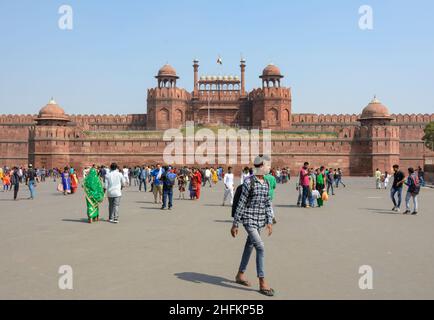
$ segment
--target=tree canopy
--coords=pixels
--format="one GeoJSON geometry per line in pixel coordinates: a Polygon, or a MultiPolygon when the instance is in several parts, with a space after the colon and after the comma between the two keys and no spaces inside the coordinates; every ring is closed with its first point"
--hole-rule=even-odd
{"type": "Polygon", "coordinates": [[[424,130],[425,135],[424,136],[422,139],[424,140],[426,146],[430,149],[434,151],[434,122],[430,122],[426,127],[424,130]]]}

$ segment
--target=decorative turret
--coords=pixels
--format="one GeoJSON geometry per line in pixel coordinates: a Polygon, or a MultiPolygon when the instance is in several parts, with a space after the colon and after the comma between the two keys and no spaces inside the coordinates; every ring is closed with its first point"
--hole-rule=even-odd
{"type": "Polygon", "coordinates": [[[176,82],[179,78],[177,75],[176,71],[171,65],[167,64],[166,63],[159,71],[157,76],[155,77],[158,81],[158,88],[166,87],[167,88],[176,88],[176,82]]]}
{"type": "Polygon", "coordinates": [[[262,89],[258,89],[254,90],[249,94],[249,98],[252,102],[252,126],[256,128],[266,129],[267,128],[279,130],[284,129],[288,129],[291,125],[291,92],[290,88],[281,87],[281,81],[284,77],[281,73],[279,68],[273,64],[269,64],[263,71],[260,77],[262,80],[262,89]]]}
{"type": "Polygon", "coordinates": [[[53,98],[51,98],[47,105],[40,109],[39,113],[37,118],[35,119],[38,125],[64,125],[71,121],[67,115],[66,115],[64,110],[59,106],[53,98]]]}
{"type": "Polygon", "coordinates": [[[379,101],[375,95],[373,100],[364,108],[360,117],[359,120],[363,125],[372,124],[381,124],[385,125],[390,123],[393,119],[390,114],[388,108],[379,101]]]}
{"type": "Polygon", "coordinates": [[[262,87],[280,87],[280,83],[282,78],[284,78],[284,77],[281,73],[279,68],[273,64],[269,64],[263,71],[262,75],[260,77],[262,80],[262,87]]]}
{"type": "Polygon", "coordinates": [[[158,81],[158,87],[153,89],[148,89],[147,106],[147,128],[153,130],[163,130],[171,128],[178,128],[182,126],[186,119],[186,114],[189,100],[191,99],[191,95],[185,90],[177,87],[176,84],[178,77],[175,69],[171,65],[166,64],[158,71],[158,75],[155,77],[158,81]]]}
{"type": "Polygon", "coordinates": [[[364,174],[372,175],[377,167],[383,172],[386,171],[392,172],[392,165],[399,164],[400,144],[400,133],[399,126],[393,126],[390,122],[394,119],[390,114],[388,108],[384,105],[374,96],[373,100],[363,109],[362,113],[358,119],[361,123],[359,142],[361,146],[365,148],[359,151],[363,161],[364,174]]]}

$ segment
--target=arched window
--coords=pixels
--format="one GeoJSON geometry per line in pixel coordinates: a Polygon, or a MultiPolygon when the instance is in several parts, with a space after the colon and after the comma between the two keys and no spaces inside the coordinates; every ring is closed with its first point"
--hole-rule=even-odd
{"type": "Polygon", "coordinates": [[[163,108],[164,109],[161,109],[158,115],[158,121],[169,122],[170,118],[169,115],[169,111],[167,109],[163,108]]]}
{"type": "Polygon", "coordinates": [[[267,114],[267,117],[270,122],[277,122],[278,120],[278,110],[274,108],[273,108],[269,110],[267,114]]]}

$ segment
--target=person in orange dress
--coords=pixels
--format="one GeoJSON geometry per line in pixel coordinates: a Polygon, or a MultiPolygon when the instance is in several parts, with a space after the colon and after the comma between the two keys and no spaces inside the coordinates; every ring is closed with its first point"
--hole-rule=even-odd
{"type": "Polygon", "coordinates": [[[74,194],[77,190],[79,183],[79,181],[74,169],[72,167],[70,170],[71,189],[71,193],[74,194]]]}
{"type": "Polygon", "coordinates": [[[3,175],[3,191],[7,191],[10,190],[11,181],[10,174],[9,172],[3,175]]]}

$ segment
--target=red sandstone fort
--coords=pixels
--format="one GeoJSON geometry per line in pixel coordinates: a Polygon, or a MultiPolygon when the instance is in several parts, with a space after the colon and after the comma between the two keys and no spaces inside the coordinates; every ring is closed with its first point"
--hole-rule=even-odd
{"type": "Polygon", "coordinates": [[[273,166],[288,166],[294,170],[307,160],[314,166],[324,165],[334,168],[341,168],[349,175],[370,176],[376,168],[390,171],[393,164],[398,163],[404,167],[424,165],[425,158],[432,158],[434,154],[425,147],[422,140],[424,127],[434,119],[434,114],[390,114],[388,108],[375,98],[365,107],[360,115],[337,115],[291,114],[291,89],[282,85],[284,77],[277,66],[268,65],[260,76],[262,87],[246,93],[245,84],[246,61],[241,59],[240,76],[199,76],[199,62],[195,60],[193,65],[194,75],[194,88],[192,93],[177,87],[178,76],[174,68],[169,65],[162,66],[156,77],[157,87],[148,90],[147,103],[147,114],[113,115],[68,115],[53,99],[35,115],[0,115],[0,166],[9,166],[33,164],[37,167],[47,168],[72,166],[78,169],[94,164],[109,164],[114,161],[121,165],[131,166],[163,162],[163,151],[169,143],[162,140],[163,130],[171,128],[182,128],[188,120],[203,125],[224,126],[251,129],[272,129],[272,143],[273,166]]]}

